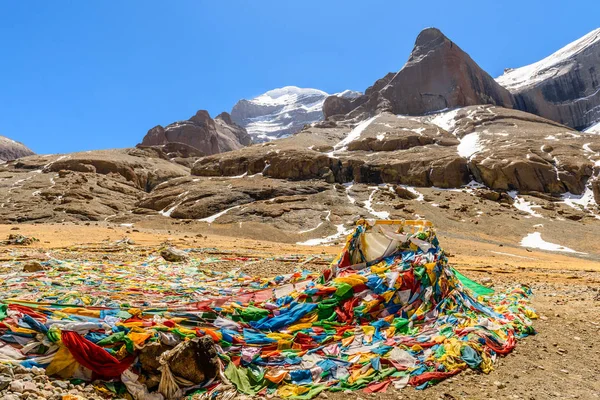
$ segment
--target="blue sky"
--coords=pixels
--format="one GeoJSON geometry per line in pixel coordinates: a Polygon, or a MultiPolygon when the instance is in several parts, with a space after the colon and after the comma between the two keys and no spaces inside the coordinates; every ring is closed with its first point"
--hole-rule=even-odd
{"type": "Polygon", "coordinates": [[[363,90],[388,72],[399,70],[407,59],[419,30],[429,26],[438,27],[495,78],[506,67],[517,67],[536,61],[600,26],[600,3],[596,0],[570,1],[407,1],[270,0],[238,1],[157,1],[151,0],[107,1],[20,0],[0,2],[0,134],[23,142],[41,154],[133,146],[141,140],[150,127],[188,118],[199,109],[207,109],[213,117],[222,111],[229,111],[238,99],[253,97],[272,88],[290,85],[316,88],[332,93],[346,89],[363,90]]]}

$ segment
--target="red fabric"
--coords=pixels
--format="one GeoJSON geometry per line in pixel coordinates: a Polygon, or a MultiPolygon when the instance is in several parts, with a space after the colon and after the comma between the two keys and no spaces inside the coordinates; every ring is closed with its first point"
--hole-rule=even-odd
{"type": "Polygon", "coordinates": [[[456,370],[448,372],[427,372],[416,376],[412,376],[409,381],[409,384],[414,387],[419,386],[429,381],[436,380],[442,380],[457,374],[460,372],[460,369],[456,369],[456,370]]]}
{"type": "Polygon", "coordinates": [[[63,344],[67,347],[77,362],[89,369],[93,371],[97,378],[104,379],[109,379],[118,378],[133,362],[136,357],[130,356],[120,361],[118,360],[101,347],[84,338],[75,332],[71,331],[63,331],[61,336],[63,344]]]}
{"type": "Polygon", "coordinates": [[[41,320],[44,322],[46,321],[46,317],[44,314],[36,312],[35,310],[29,307],[19,305],[15,304],[9,304],[8,307],[9,310],[17,311],[30,316],[31,317],[35,319],[41,320]]]}
{"type": "Polygon", "coordinates": [[[338,265],[338,269],[339,267],[340,269],[351,265],[350,255],[348,251],[344,251],[344,253],[338,265]]]}
{"type": "Polygon", "coordinates": [[[386,380],[388,381],[372,383],[367,386],[364,390],[365,393],[385,392],[390,384],[391,384],[391,380],[386,380]]]}
{"type": "Polygon", "coordinates": [[[505,355],[509,353],[514,349],[516,345],[516,341],[514,337],[513,331],[508,331],[508,337],[506,342],[504,346],[499,346],[493,341],[485,337],[486,345],[498,354],[505,355]]]}

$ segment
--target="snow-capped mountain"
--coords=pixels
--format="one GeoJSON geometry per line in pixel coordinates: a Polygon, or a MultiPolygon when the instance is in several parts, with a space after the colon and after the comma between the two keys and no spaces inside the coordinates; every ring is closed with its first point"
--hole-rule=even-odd
{"type": "Polygon", "coordinates": [[[598,28],[547,57],[533,64],[519,68],[506,70],[504,74],[496,79],[498,83],[508,89],[515,97],[517,108],[557,121],[579,130],[583,130],[600,121],[600,28],[598,28]]]}
{"type": "MultiPolygon", "coordinates": [[[[329,94],[321,90],[308,88],[301,88],[294,86],[287,86],[282,88],[273,89],[250,100],[243,99],[236,103],[231,112],[231,117],[234,122],[245,128],[255,142],[263,142],[286,137],[301,130],[304,125],[323,120],[322,105],[329,94]]],[[[336,95],[348,98],[353,98],[361,95],[362,93],[346,90],[336,95]]]]}

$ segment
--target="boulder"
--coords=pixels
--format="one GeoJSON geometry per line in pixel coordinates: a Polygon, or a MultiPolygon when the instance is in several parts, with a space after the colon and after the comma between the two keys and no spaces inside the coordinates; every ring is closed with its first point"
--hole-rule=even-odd
{"type": "Polygon", "coordinates": [[[183,262],[188,260],[189,259],[189,255],[184,251],[172,247],[168,247],[166,248],[161,250],[160,255],[161,253],[161,257],[167,261],[172,262],[183,262]]]}
{"type": "Polygon", "coordinates": [[[196,384],[202,383],[214,378],[217,374],[219,367],[219,362],[212,338],[206,336],[199,338],[194,338],[181,343],[171,350],[165,358],[166,363],[174,375],[196,384]]]}
{"type": "Polygon", "coordinates": [[[39,262],[34,260],[26,262],[23,266],[23,272],[37,272],[42,271],[48,269],[48,267],[43,265],[39,262]]]}

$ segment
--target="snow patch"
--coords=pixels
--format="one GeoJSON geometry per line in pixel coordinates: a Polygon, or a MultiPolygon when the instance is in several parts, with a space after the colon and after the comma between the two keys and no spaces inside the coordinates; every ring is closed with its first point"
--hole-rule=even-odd
{"type": "Polygon", "coordinates": [[[343,151],[347,149],[348,144],[359,138],[364,130],[377,118],[377,115],[366,120],[361,122],[349,132],[345,138],[339,142],[334,146],[334,150],[328,154],[331,156],[336,153],[343,151]]]}
{"type": "Polygon", "coordinates": [[[519,210],[523,211],[529,214],[533,217],[539,218],[543,218],[543,216],[532,209],[535,208],[542,208],[538,205],[535,205],[535,203],[527,201],[523,198],[519,196],[516,191],[508,191],[508,195],[513,198],[514,201],[513,206],[519,210]]]}
{"type": "Polygon", "coordinates": [[[456,122],[455,118],[460,110],[460,108],[434,115],[432,119],[429,122],[441,128],[450,133],[454,131],[456,126],[456,122]]]}
{"type": "Polygon", "coordinates": [[[469,159],[472,159],[474,155],[483,150],[483,147],[480,141],[479,133],[475,132],[469,134],[465,136],[460,140],[460,143],[457,147],[457,149],[459,156],[469,159]]]}
{"type": "Polygon", "coordinates": [[[367,211],[379,219],[388,219],[390,214],[386,211],[375,211],[372,206],[373,200],[373,198],[375,194],[379,189],[379,187],[370,187],[368,188],[373,189],[367,201],[365,201],[364,206],[367,211]]]}
{"type": "Polygon", "coordinates": [[[520,244],[522,247],[535,248],[543,250],[560,252],[564,252],[580,254],[586,254],[588,253],[579,252],[564,246],[548,242],[542,239],[540,232],[535,232],[529,234],[521,240],[520,244]]]}
{"type": "Polygon", "coordinates": [[[351,233],[353,229],[346,229],[343,224],[336,225],[337,232],[335,234],[322,238],[309,239],[309,240],[302,242],[298,242],[295,244],[300,245],[311,246],[327,244],[339,238],[347,235],[351,233]]]}
{"type": "Polygon", "coordinates": [[[199,219],[199,221],[204,222],[206,222],[210,224],[223,215],[234,209],[240,208],[241,207],[239,204],[238,206],[234,206],[217,213],[211,216],[201,219],[199,219]]]}

